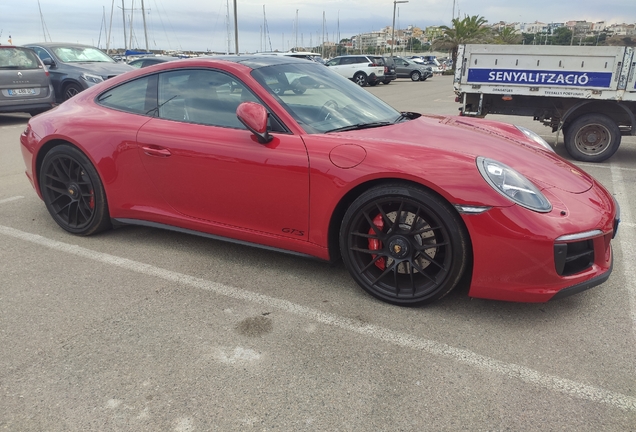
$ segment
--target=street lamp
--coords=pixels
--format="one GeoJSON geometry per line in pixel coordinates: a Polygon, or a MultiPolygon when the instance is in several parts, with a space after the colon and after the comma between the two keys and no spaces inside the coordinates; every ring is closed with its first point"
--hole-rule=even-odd
{"type": "Polygon", "coordinates": [[[395,34],[395,23],[396,5],[399,3],[407,3],[410,1],[406,0],[395,0],[393,1],[394,5],[393,15],[392,34],[391,42],[392,40],[391,49],[391,57],[393,57],[393,53],[395,42],[394,36],[395,34]]]}

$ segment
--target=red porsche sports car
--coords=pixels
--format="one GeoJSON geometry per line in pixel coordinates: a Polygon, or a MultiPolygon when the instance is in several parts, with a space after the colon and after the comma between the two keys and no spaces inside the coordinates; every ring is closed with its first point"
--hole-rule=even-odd
{"type": "Polygon", "coordinates": [[[460,283],[470,283],[469,296],[510,301],[541,302],[575,293],[605,282],[612,270],[611,242],[618,225],[618,206],[612,196],[592,177],[555,154],[546,142],[529,130],[496,122],[397,111],[348,80],[313,62],[273,56],[238,56],[195,59],[166,63],[123,74],[84,91],[58,107],[31,119],[21,138],[26,173],[54,220],[69,233],[89,235],[118,224],[139,224],[224,239],[329,260],[342,259],[356,282],[371,295],[397,305],[416,305],[438,300],[460,283]]]}

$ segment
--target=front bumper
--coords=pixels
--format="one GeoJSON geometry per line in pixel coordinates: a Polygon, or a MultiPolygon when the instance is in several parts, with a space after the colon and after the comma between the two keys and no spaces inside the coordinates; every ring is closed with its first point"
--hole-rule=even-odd
{"type": "Polygon", "coordinates": [[[497,300],[524,302],[544,302],[579,292],[598,285],[606,281],[612,271],[613,257],[610,243],[617,227],[618,208],[613,199],[605,189],[595,184],[590,190],[580,194],[574,194],[554,190],[545,192],[555,208],[549,213],[539,214],[515,205],[502,208],[493,208],[480,214],[462,214],[463,219],[470,233],[473,249],[473,271],[469,296],[497,300]],[[589,233],[588,237],[577,237],[576,233],[589,233]],[[557,240],[572,235],[574,240],[557,240]]]}

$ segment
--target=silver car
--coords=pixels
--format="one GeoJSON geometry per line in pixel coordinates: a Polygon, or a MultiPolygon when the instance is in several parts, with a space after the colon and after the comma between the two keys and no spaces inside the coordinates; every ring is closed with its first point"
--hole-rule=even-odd
{"type": "Polygon", "coordinates": [[[50,73],[53,86],[59,102],[65,101],[80,92],[109,78],[134,69],[129,65],[115,62],[112,58],[97,48],[86,45],[50,42],[45,43],[28,44],[24,45],[33,49],[48,68],[50,73]]]}
{"type": "Polygon", "coordinates": [[[0,46],[0,112],[27,112],[34,115],[52,108],[55,98],[49,75],[44,66],[33,50],[21,46],[0,46]]]}

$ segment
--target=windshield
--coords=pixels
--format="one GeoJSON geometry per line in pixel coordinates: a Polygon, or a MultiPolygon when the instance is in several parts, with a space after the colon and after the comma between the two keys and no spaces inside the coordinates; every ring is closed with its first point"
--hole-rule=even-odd
{"type": "Polygon", "coordinates": [[[52,49],[56,56],[63,62],[69,63],[78,62],[103,62],[114,63],[115,61],[110,57],[100,50],[92,47],[84,47],[71,46],[67,47],[54,47],[52,49]]]}
{"type": "Polygon", "coordinates": [[[42,68],[35,53],[29,49],[17,48],[0,48],[0,69],[35,69],[42,68]]]}
{"type": "Polygon", "coordinates": [[[303,128],[308,133],[322,133],[334,131],[378,126],[394,123],[405,118],[400,113],[362,88],[322,65],[311,62],[304,64],[286,64],[263,67],[252,71],[253,77],[266,89],[280,101],[283,106],[303,128]]]}

